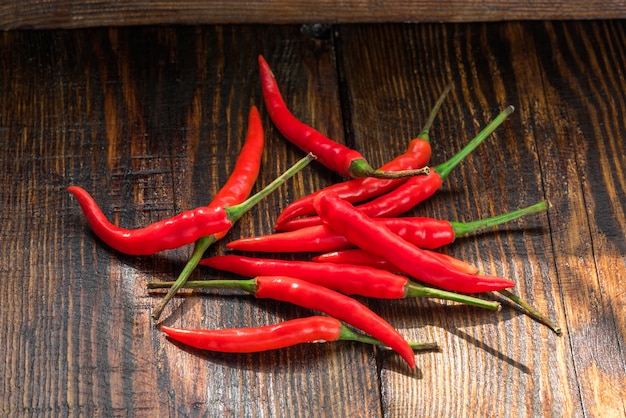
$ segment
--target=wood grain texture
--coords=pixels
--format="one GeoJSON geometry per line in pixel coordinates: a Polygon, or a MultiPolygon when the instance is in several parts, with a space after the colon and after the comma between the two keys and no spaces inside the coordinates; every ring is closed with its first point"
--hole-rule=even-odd
{"type": "MultiPolygon", "coordinates": [[[[298,26],[189,26],[5,32],[0,35],[0,260],[4,285],[0,287],[0,415],[103,416],[421,416],[620,416],[626,413],[624,346],[626,294],[620,284],[626,274],[625,162],[626,24],[620,21],[461,24],[298,26]],[[517,292],[561,324],[565,333],[558,337],[505,302],[499,314],[422,299],[387,302],[363,300],[411,339],[437,341],[442,351],[416,354],[418,369],[410,373],[394,355],[357,344],[305,345],[279,351],[249,355],[206,353],[169,342],[149,318],[160,297],[145,291],[147,281],[175,278],[191,250],[184,248],[149,257],[126,257],[107,248],[88,230],[76,203],[63,189],[73,183],[91,191],[107,215],[122,226],[139,226],[207,202],[226,178],[242,144],[249,106],[259,105],[268,140],[258,187],[268,183],[302,155],[271,126],[262,102],[255,60],[260,52],[269,60],[290,108],[305,122],[359,150],[376,166],[400,153],[418,132],[437,96],[450,81],[456,84],[431,131],[434,165],[449,158],[508,103],[517,108],[507,122],[449,176],[442,190],[413,213],[464,221],[490,216],[547,198],[553,204],[548,212],[459,240],[443,250],[474,263],[484,271],[514,278],[517,292]]],[[[164,324],[208,328],[258,325],[310,314],[295,307],[224,292],[186,292],[173,300],[164,313],[164,324]]],[[[292,199],[340,179],[315,163],[243,218],[226,239],[271,232],[275,215],[292,199]]],[[[204,268],[193,277],[229,277],[204,268]]],[[[210,252],[225,253],[223,241],[210,252]]]]}
{"type": "Polygon", "coordinates": [[[0,5],[0,29],[29,28],[77,28],[107,26],[151,25],[160,24],[295,24],[310,23],[473,22],[513,20],[564,19],[617,19],[626,17],[626,4],[620,0],[591,0],[531,1],[495,0],[485,1],[473,0],[419,1],[411,0],[387,2],[354,0],[331,1],[307,0],[230,1],[216,0],[163,1],[147,0],[113,1],[39,0],[9,0],[0,5]]]}

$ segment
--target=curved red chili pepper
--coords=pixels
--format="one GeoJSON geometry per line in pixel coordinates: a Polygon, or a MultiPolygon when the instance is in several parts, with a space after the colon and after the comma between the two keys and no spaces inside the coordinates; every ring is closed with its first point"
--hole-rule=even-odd
{"type": "MultiPolygon", "coordinates": [[[[313,316],[311,317],[294,319],[271,325],[249,328],[238,328],[207,330],[190,329],[162,326],[161,330],[174,340],[198,349],[231,353],[252,353],[284,348],[303,343],[320,343],[340,341],[353,341],[370,344],[383,345],[380,341],[369,336],[353,331],[334,318],[323,316],[313,316]]],[[[436,349],[438,345],[431,343],[409,343],[413,350],[436,349]]]]}
{"type": "MultiPolygon", "coordinates": [[[[382,224],[393,232],[409,242],[423,249],[435,249],[453,243],[455,239],[482,229],[499,225],[526,215],[547,210],[548,206],[547,202],[542,201],[533,205],[513,211],[488,218],[465,223],[422,217],[388,218],[375,218],[375,222],[382,224]]],[[[266,252],[327,252],[353,248],[354,244],[350,242],[342,235],[337,233],[325,225],[318,225],[291,231],[238,239],[227,243],[227,248],[243,251],[266,252]]]]}
{"type": "Polygon", "coordinates": [[[325,253],[312,257],[310,261],[317,262],[326,263],[349,264],[361,266],[366,266],[383,270],[395,273],[399,271],[399,269],[387,260],[379,256],[367,252],[360,249],[348,249],[344,250],[339,250],[325,253]]]}
{"type": "Polygon", "coordinates": [[[322,194],[316,200],[316,209],[324,221],[333,229],[344,236],[355,245],[366,251],[384,258],[399,268],[405,273],[419,280],[446,290],[465,293],[486,292],[514,287],[514,282],[508,279],[494,276],[473,275],[457,271],[402,238],[357,210],[348,202],[342,200],[331,194],[322,194]]]}
{"type": "Polygon", "coordinates": [[[404,297],[405,289],[408,281],[406,277],[366,267],[327,263],[317,263],[309,261],[298,261],[256,258],[237,255],[226,255],[206,258],[200,261],[201,265],[247,277],[268,276],[287,276],[303,280],[338,291],[345,294],[386,299],[396,299],[404,297]]]}
{"type": "Polygon", "coordinates": [[[291,320],[276,324],[252,328],[237,328],[214,330],[193,330],[162,326],[161,330],[174,340],[199,349],[232,353],[247,353],[258,352],[287,347],[302,343],[321,341],[335,341],[341,338],[342,323],[333,318],[318,316],[313,317],[291,320]]]}
{"type": "MultiPolygon", "coordinates": [[[[362,266],[366,266],[392,272],[397,272],[402,271],[384,258],[359,249],[348,249],[325,253],[311,258],[311,261],[315,262],[326,263],[349,264],[362,266]]],[[[423,251],[447,264],[453,269],[470,274],[479,274],[478,268],[464,261],[445,254],[427,250],[423,251]]]]}
{"type": "Polygon", "coordinates": [[[234,255],[216,256],[204,259],[199,264],[248,277],[265,276],[287,276],[313,283],[346,294],[382,299],[397,299],[409,297],[426,297],[450,300],[494,310],[499,309],[499,305],[488,301],[427,287],[410,281],[407,277],[371,267],[342,263],[318,263],[311,261],[298,261],[256,258],[234,255]]]}
{"type": "Polygon", "coordinates": [[[203,207],[183,212],[173,217],[152,224],[146,227],[132,230],[119,227],[110,223],[93,198],[83,188],[76,186],[70,186],[67,190],[76,197],[88,223],[95,234],[108,245],[116,250],[129,255],[146,255],[192,243],[201,237],[214,234],[230,228],[232,224],[226,212],[220,207],[203,207]]]}
{"type": "Polygon", "coordinates": [[[412,348],[396,329],[381,317],[359,302],[352,298],[325,287],[287,276],[261,276],[248,280],[212,280],[203,282],[204,288],[223,289],[237,289],[253,294],[258,298],[266,298],[290,303],[313,310],[323,312],[337,319],[345,322],[379,340],[400,354],[411,368],[415,368],[415,361],[412,348]]]}
{"type": "Polygon", "coordinates": [[[118,227],[109,222],[92,197],[83,189],[77,186],[69,186],[67,190],[76,197],[83,211],[90,226],[96,235],[111,247],[121,252],[131,255],[149,255],[164,250],[176,248],[192,243],[201,238],[223,233],[227,230],[244,214],[286,180],[299,171],[315,158],[311,153],[297,163],[264,189],[242,203],[228,207],[214,206],[201,207],[193,210],[183,212],[175,216],[152,224],[146,227],[132,230],[118,227]]]}
{"type": "MultiPolygon", "coordinates": [[[[280,225],[298,216],[314,214],[313,200],[317,194],[324,192],[333,192],[342,198],[352,203],[361,202],[379,196],[392,190],[402,184],[406,179],[391,180],[368,177],[367,178],[355,179],[333,184],[325,188],[296,200],[288,205],[278,216],[276,222],[276,229],[281,230],[280,225]]],[[[421,168],[427,165],[432,153],[432,149],[430,145],[429,132],[433,122],[445,98],[452,88],[451,84],[444,91],[437,101],[418,137],[410,141],[405,153],[397,157],[379,168],[384,171],[394,171],[421,168]]]]}
{"type": "Polygon", "coordinates": [[[412,348],[397,330],[381,317],[356,300],[342,294],[321,286],[288,277],[272,276],[268,277],[256,277],[254,295],[258,298],[266,298],[293,303],[305,308],[323,312],[347,323],[379,340],[397,352],[406,361],[410,368],[415,368],[415,361],[412,348]]]}
{"type": "MultiPolygon", "coordinates": [[[[358,206],[358,210],[370,217],[390,217],[399,215],[406,212],[433,195],[441,186],[452,170],[492,133],[514,111],[513,107],[509,106],[503,111],[460,151],[447,161],[431,169],[430,173],[424,176],[417,176],[409,179],[395,189],[365,204],[358,206]]],[[[303,218],[295,219],[276,225],[276,229],[285,230],[292,230],[315,225],[319,225],[323,222],[317,215],[303,218]]]]}
{"type": "MultiPolygon", "coordinates": [[[[230,176],[227,181],[213,198],[209,206],[218,206],[227,207],[241,203],[247,199],[251,192],[258,177],[262,158],[265,140],[263,127],[261,118],[257,107],[253,105],[249,113],[248,120],[248,127],[245,140],[230,176]]],[[[217,234],[217,240],[221,239],[226,234],[228,230],[217,234]]]]}
{"type": "Polygon", "coordinates": [[[361,153],[336,142],[309,126],[298,120],[287,107],[283,99],[271,69],[263,57],[259,55],[258,60],[260,71],[262,90],[267,110],[273,122],[284,137],[301,149],[315,154],[319,162],[328,168],[347,177],[356,178],[371,177],[395,179],[424,174],[428,172],[428,167],[413,170],[393,171],[385,171],[377,170],[370,166],[361,153]]]}
{"type": "Polygon", "coordinates": [[[225,244],[227,248],[241,251],[258,252],[274,252],[278,253],[291,252],[324,252],[355,247],[348,240],[325,225],[319,225],[291,231],[236,239],[225,244]]]}

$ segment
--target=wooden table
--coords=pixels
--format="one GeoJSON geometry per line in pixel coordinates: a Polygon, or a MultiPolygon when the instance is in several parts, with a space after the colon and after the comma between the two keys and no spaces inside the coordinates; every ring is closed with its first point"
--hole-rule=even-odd
{"type": "MultiPolygon", "coordinates": [[[[158,26],[3,32],[0,36],[0,268],[3,284],[0,288],[0,416],[345,416],[432,417],[497,416],[614,417],[626,414],[626,293],[621,285],[626,277],[626,146],[626,24],[623,20],[437,24],[158,26]],[[174,279],[192,250],[188,247],[144,257],[125,256],[107,247],[92,234],[67,186],[80,185],[92,193],[110,219],[122,226],[137,227],[206,203],[226,179],[242,144],[249,107],[259,105],[268,139],[257,190],[303,155],[274,129],[262,102],[256,60],[260,53],[271,63],[290,108],[304,122],[362,152],[376,166],[401,153],[420,129],[433,103],[448,83],[456,83],[431,132],[434,166],[450,157],[509,103],[517,109],[505,124],[451,174],[438,194],[413,210],[414,214],[464,221],[495,215],[546,199],[552,204],[549,211],[462,239],[441,251],[471,262],[486,272],[514,278],[517,293],[563,326],[559,337],[506,302],[499,313],[429,300],[382,301],[359,299],[391,322],[408,339],[438,342],[441,351],[416,353],[417,369],[411,372],[394,354],[356,343],[315,344],[250,355],[219,354],[186,348],[166,339],[150,316],[163,294],[146,291],[148,281],[174,279]]],[[[162,324],[206,328],[255,326],[312,314],[302,308],[228,292],[182,292],[165,310],[162,324]]],[[[272,232],[273,219],[290,200],[342,179],[315,163],[251,211],[209,254],[226,254],[225,242],[239,237],[272,232]]],[[[229,276],[204,268],[193,273],[195,279],[229,276]]]]}

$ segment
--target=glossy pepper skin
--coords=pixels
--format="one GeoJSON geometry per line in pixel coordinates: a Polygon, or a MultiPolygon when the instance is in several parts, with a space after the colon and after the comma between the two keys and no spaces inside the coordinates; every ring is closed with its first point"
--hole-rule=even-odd
{"type": "MultiPolygon", "coordinates": [[[[221,352],[234,353],[247,353],[260,352],[284,348],[303,343],[322,343],[338,341],[352,341],[376,345],[385,345],[380,341],[367,335],[353,331],[334,318],[323,316],[310,316],[312,317],[294,319],[271,325],[256,327],[207,330],[199,329],[190,329],[162,326],[161,328],[171,339],[199,349],[221,352]]],[[[434,350],[438,348],[435,343],[422,343],[408,342],[414,350],[434,350]]]]}
{"type": "MultiPolygon", "coordinates": [[[[315,214],[313,204],[314,198],[319,194],[325,192],[335,192],[342,198],[351,202],[361,202],[391,191],[406,181],[408,179],[379,179],[371,177],[366,177],[337,183],[303,197],[293,202],[286,207],[276,219],[276,230],[282,230],[281,225],[299,216],[315,214]]],[[[432,151],[429,142],[421,138],[416,138],[411,141],[406,152],[379,168],[383,171],[393,171],[420,168],[427,165],[432,151]]]]}
{"type": "Polygon", "coordinates": [[[287,277],[275,276],[256,278],[256,288],[255,297],[260,298],[268,298],[287,302],[296,303],[300,306],[310,309],[323,312],[337,319],[342,320],[367,333],[384,343],[398,352],[411,368],[415,368],[415,361],[412,349],[405,339],[384,319],[356,300],[324,287],[287,277]]]}
{"type": "Polygon", "coordinates": [[[76,197],[88,223],[95,234],[109,246],[122,253],[132,255],[150,255],[165,250],[172,249],[195,242],[199,238],[219,233],[232,227],[232,223],[227,214],[222,207],[207,206],[183,212],[175,216],[138,229],[129,229],[118,227],[109,221],[89,193],[80,187],[71,185],[67,190],[76,197]]]}
{"type": "MultiPolygon", "coordinates": [[[[360,249],[347,249],[325,253],[311,258],[311,261],[325,263],[349,264],[353,265],[364,266],[380,269],[392,272],[398,272],[401,270],[384,258],[367,252],[360,249]]],[[[471,274],[479,274],[479,269],[472,265],[449,255],[432,251],[423,250],[433,257],[440,259],[443,263],[447,263],[451,268],[471,274]]]]}
{"type": "MultiPolygon", "coordinates": [[[[399,271],[398,268],[382,257],[371,254],[359,249],[350,249],[323,254],[312,258],[312,261],[327,263],[337,263],[341,264],[350,263],[356,265],[368,266],[393,272],[399,271]]],[[[503,296],[519,306],[532,318],[541,323],[546,325],[556,333],[560,334],[561,330],[558,325],[546,317],[530,304],[518,296],[507,290],[499,290],[498,292],[503,296]]],[[[451,268],[471,274],[477,274],[479,273],[475,267],[455,258],[448,259],[444,254],[436,253],[432,253],[441,256],[444,263],[449,263],[451,268]]]]}
{"type": "MultiPolygon", "coordinates": [[[[426,200],[432,196],[439,190],[443,183],[443,179],[434,168],[428,175],[411,178],[395,189],[364,204],[356,206],[357,210],[372,218],[392,217],[400,215],[410,210],[420,203],[426,200]]],[[[318,216],[309,216],[307,217],[299,218],[276,225],[275,229],[283,231],[288,231],[323,224],[322,219],[318,216]]]]}
{"type": "MultiPolygon", "coordinates": [[[[226,243],[227,248],[243,251],[274,252],[327,252],[351,248],[355,245],[345,237],[326,225],[316,225],[285,232],[242,238],[226,243]]],[[[435,249],[453,242],[457,236],[454,228],[454,224],[449,221],[422,217],[408,217],[406,218],[375,218],[375,222],[383,225],[406,240],[423,249],[435,249]]]]}
{"type": "Polygon", "coordinates": [[[271,325],[251,328],[235,328],[212,330],[185,329],[165,326],[160,327],[170,338],[195,348],[219,352],[234,353],[247,353],[260,352],[288,347],[298,344],[325,341],[335,341],[341,338],[342,325],[340,321],[329,317],[315,316],[307,318],[296,319],[271,325]]]}
{"type": "MultiPolygon", "coordinates": [[[[210,204],[211,206],[226,207],[242,203],[247,199],[251,192],[258,177],[260,170],[265,141],[264,131],[260,115],[256,106],[252,106],[248,118],[248,126],[245,141],[229,177],[227,181],[213,198],[210,204]]],[[[222,239],[229,230],[226,230],[216,234],[216,240],[222,239]]]]}
{"type": "Polygon", "coordinates": [[[268,276],[276,275],[292,277],[326,287],[345,294],[388,299],[395,299],[404,297],[405,287],[407,283],[406,277],[367,267],[346,264],[318,263],[310,261],[297,261],[249,257],[237,255],[225,255],[206,258],[201,261],[201,265],[247,277],[268,276]]]}
{"type": "MultiPolygon", "coordinates": [[[[362,266],[345,263],[318,263],[311,261],[297,261],[257,258],[233,255],[209,257],[201,261],[202,265],[248,277],[265,276],[287,276],[325,287],[349,295],[356,295],[373,298],[384,299],[397,299],[409,297],[429,297],[455,301],[494,310],[499,309],[499,304],[424,286],[411,281],[405,276],[368,266],[362,266]]],[[[196,282],[196,286],[201,287],[204,282],[196,282]]]]}
{"type": "Polygon", "coordinates": [[[350,241],[361,249],[382,257],[416,279],[449,291],[465,293],[487,292],[515,287],[513,282],[509,279],[493,276],[473,275],[455,270],[400,237],[385,227],[380,225],[354,208],[350,203],[340,199],[336,195],[328,194],[322,194],[315,201],[317,211],[330,228],[343,235],[350,241]]]}
{"type": "Polygon", "coordinates": [[[370,166],[361,153],[336,142],[309,126],[298,120],[287,107],[281,94],[271,69],[263,57],[259,55],[258,59],[263,97],[270,117],[277,128],[285,138],[302,150],[316,155],[318,162],[330,169],[344,176],[354,178],[372,177],[383,178],[403,178],[428,173],[429,169],[426,167],[414,170],[394,171],[385,171],[377,170],[370,166]]]}

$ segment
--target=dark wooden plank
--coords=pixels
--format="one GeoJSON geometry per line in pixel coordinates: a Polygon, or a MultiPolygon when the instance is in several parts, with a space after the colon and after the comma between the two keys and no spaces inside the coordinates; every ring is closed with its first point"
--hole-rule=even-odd
{"type": "Polygon", "coordinates": [[[541,42],[540,59],[550,71],[542,75],[549,107],[547,117],[555,122],[556,129],[551,140],[539,142],[543,171],[555,173],[546,179],[546,189],[563,203],[551,216],[552,234],[559,274],[558,279],[567,319],[570,342],[575,353],[575,368],[578,384],[581,388],[585,413],[589,416],[618,416],[626,414],[626,389],[622,383],[626,378],[624,305],[626,298],[621,285],[626,274],[625,255],[624,170],[626,123],[624,112],[626,54],[623,46],[626,34],[623,23],[605,22],[593,25],[546,25],[542,30],[547,36],[538,39],[549,39],[549,43],[541,42]],[[610,53],[610,61],[605,58],[610,53]]]}
{"type": "Polygon", "coordinates": [[[624,413],[624,364],[623,293],[617,284],[624,275],[623,253],[619,250],[624,234],[622,165],[624,124],[622,103],[626,87],[623,82],[623,24],[613,23],[557,24],[358,26],[342,27],[338,34],[340,68],[345,78],[346,100],[352,104],[350,117],[353,139],[366,155],[388,157],[419,130],[419,115],[424,115],[447,83],[453,81],[458,85],[433,129],[434,161],[443,161],[464,144],[506,104],[516,105],[517,113],[489,140],[451,175],[441,193],[414,211],[419,214],[460,220],[489,216],[546,198],[553,204],[547,216],[533,217],[500,232],[460,240],[447,251],[478,264],[483,270],[512,277],[518,282],[517,292],[564,325],[565,336],[558,337],[507,307],[498,316],[474,310],[449,311],[433,303],[379,307],[410,336],[427,336],[443,345],[443,352],[416,357],[423,371],[421,380],[383,369],[384,407],[390,416],[485,416],[512,409],[524,416],[618,416],[624,413]],[[591,45],[608,45],[598,52],[591,45]],[[612,222],[596,220],[610,215],[612,222]]]}
{"type": "Polygon", "coordinates": [[[626,6],[621,0],[523,1],[506,0],[498,1],[461,0],[441,2],[435,1],[423,1],[365,2],[357,0],[323,1],[302,0],[298,1],[274,0],[260,2],[250,1],[192,0],[183,2],[146,0],[83,2],[68,0],[52,0],[44,2],[33,0],[13,0],[4,2],[0,7],[0,29],[27,28],[72,28],[102,26],[120,26],[162,24],[230,24],[253,23],[276,24],[297,23],[430,22],[474,22],[514,20],[561,19],[606,19],[625,18],[626,6]]]}
{"type": "MultiPolygon", "coordinates": [[[[15,32],[2,34],[2,147],[2,236],[1,265],[5,277],[0,296],[3,313],[0,329],[2,368],[2,415],[26,415],[43,412],[55,415],[240,415],[244,416],[343,415],[356,404],[363,417],[379,414],[378,376],[372,349],[354,344],[314,345],[255,355],[226,355],[202,353],[172,344],[156,328],[149,315],[160,299],[145,292],[146,281],[175,278],[190,251],[186,248],[151,257],[127,257],[110,250],[90,233],[75,201],[63,190],[72,183],[89,189],[111,219],[125,227],[139,226],[207,202],[226,178],[242,143],[251,104],[262,106],[256,66],[257,54],[264,53],[273,64],[294,109],[341,139],[341,125],[333,53],[328,42],[311,39],[295,27],[259,27],[149,28],[45,32],[15,32]]],[[[311,313],[290,306],[236,295],[177,297],[164,313],[164,324],[208,328],[262,325],[311,313]]],[[[232,234],[271,233],[271,220],[286,201],[334,179],[318,167],[312,167],[261,205],[232,234]]],[[[259,185],[266,184],[303,155],[275,133],[264,115],[268,141],[259,185]]],[[[214,272],[197,272],[212,278],[214,272]]]]}

